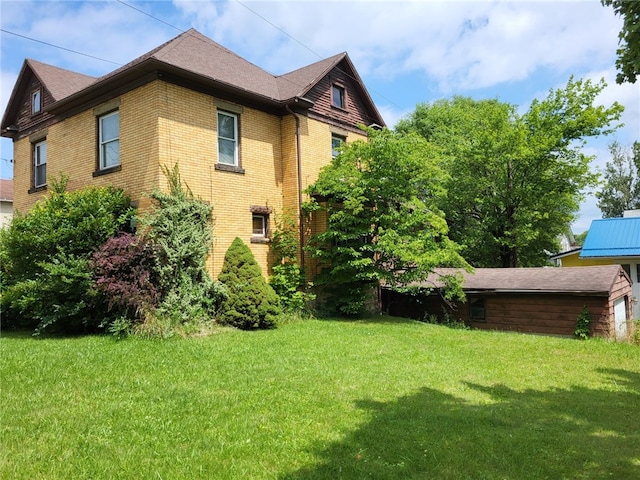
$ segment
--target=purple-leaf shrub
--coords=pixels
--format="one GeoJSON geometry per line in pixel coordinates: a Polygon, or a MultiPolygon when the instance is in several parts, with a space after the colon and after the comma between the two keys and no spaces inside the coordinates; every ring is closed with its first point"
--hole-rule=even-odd
{"type": "Polygon", "coordinates": [[[154,277],[153,270],[154,257],[151,244],[144,239],[128,233],[124,233],[118,236],[109,238],[92,256],[92,265],[97,289],[107,298],[109,310],[117,310],[138,315],[156,305],[160,296],[154,277]]]}

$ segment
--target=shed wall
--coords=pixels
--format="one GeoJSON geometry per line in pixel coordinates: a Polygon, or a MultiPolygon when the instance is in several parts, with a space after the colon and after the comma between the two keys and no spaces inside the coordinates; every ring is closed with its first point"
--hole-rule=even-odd
{"type": "Polygon", "coordinates": [[[467,294],[467,302],[446,303],[436,292],[430,295],[410,295],[384,290],[382,297],[383,309],[392,315],[418,319],[426,319],[430,316],[436,316],[440,322],[445,320],[445,315],[479,329],[573,336],[577,318],[585,305],[589,309],[591,318],[591,335],[610,338],[614,336],[614,301],[627,295],[627,314],[630,319],[630,305],[631,287],[621,276],[615,283],[609,297],[593,295],[578,295],[569,293],[549,294],[504,293],[492,294],[467,294]],[[484,299],[485,321],[470,320],[470,303],[479,298],[484,299]]]}

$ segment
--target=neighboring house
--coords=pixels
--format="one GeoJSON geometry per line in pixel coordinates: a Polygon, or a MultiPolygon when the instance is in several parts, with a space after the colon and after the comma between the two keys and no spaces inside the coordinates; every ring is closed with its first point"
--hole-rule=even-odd
{"type": "MultiPolygon", "coordinates": [[[[276,77],[249,62],[192,29],[101,78],[95,78],[31,60],[25,60],[2,120],[2,135],[14,139],[15,209],[24,212],[46,193],[48,183],[64,174],[69,177],[68,187],[73,190],[88,185],[112,185],[123,188],[143,211],[150,205],[145,193],[167,186],[161,167],[179,165],[181,176],[195,194],[214,207],[214,244],[208,263],[213,276],[219,273],[226,250],[237,235],[249,245],[266,275],[271,257],[268,244],[274,217],[290,211],[298,222],[306,222],[300,211],[304,189],[317,179],[320,169],[329,163],[338,143],[367,138],[360,126],[384,127],[384,122],[346,52],[276,77]]],[[[300,243],[322,226],[312,220],[299,226],[300,243]]]]}
{"type": "Polygon", "coordinates": [[[640,263],[640,216],[633,216],[633,211],[625,213],[626,217],[620,218],[599,219],[592,222],[584,243],[583,247],[552,256],[552,260],[564,267],[603,265],[621,265],[632,281],[632,290],[633,318],[640,318],[640,263]]]}
{"type": "Polygon", "coordinates": [[[9,179],[0,179],[0,228],[1,228],[10,223],[13,217],[13,181],[9,179]]]}
{"type": "Polygon", "coordinates": [[[576,321],[584,306],[588,307],[591,318],[591,335],[611,338],[626,338],[631,306],[631,282],[625,271],[617,265],[571,268],[478,268],[471,274],[463,271],[464,281],[463,287],[466,297],[466,303],[444,301],[438,289],[442,286],[438,275],[455,273],[454,269],[440,269],[429,277],[428,281],[420,285],[424,290],[418,294],[399,293],[383,287],[382,296],[383,309],[392,315],[423,319],[432,316],[442,319],[447,315],[475,328],[573,336],[575,329],[576,321]]]}

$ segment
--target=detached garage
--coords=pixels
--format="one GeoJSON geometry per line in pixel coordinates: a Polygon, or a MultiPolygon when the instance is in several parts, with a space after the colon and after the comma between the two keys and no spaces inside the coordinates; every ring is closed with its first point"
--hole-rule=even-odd
{"type": "Polygon", "coordinates": [[[452,269],[440,269],[429,277],[428,281],[418,285],[418,294],[400,293],[384,286],[382,290],[382,308],[391,315],[422,319],[434,316],[442,320],[448,315],[475,328],[573,336],[577,318],[584,306],[588,308],[591,319],[591,336],[625,339],[632,308],[631,279],[619,265],[600,266],[551,268],[477,269],[471,274],[463,271],[466,302],[447,302],[442,298],[440,276],[458,272],[452,269]]]}

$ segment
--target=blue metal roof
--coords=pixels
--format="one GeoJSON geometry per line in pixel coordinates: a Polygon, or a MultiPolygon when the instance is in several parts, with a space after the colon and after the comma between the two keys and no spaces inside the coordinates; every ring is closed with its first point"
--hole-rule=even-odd
{"type": "Polygon", "coordinates": [[[629,217],[625,218],[615,218],[595,220],[592,222],[580,254],[580,258],[591,257],[617,257],[640,256],[640,217],[629,217]]]}

